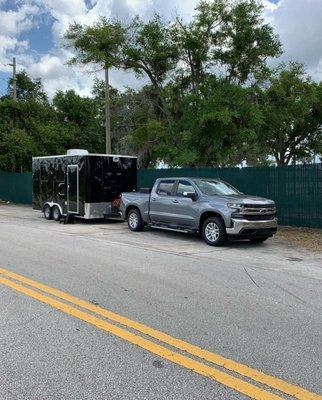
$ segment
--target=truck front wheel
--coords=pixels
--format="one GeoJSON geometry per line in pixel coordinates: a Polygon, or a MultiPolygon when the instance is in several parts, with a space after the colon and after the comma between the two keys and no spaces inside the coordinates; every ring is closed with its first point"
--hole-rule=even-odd
{"type": "Polygon", "coordinates": [[[127,217],[127,221],[129,229],[132,231],[142,231],[144,226],[144,224],[140,213],[139,210],[135,209],[131,209],[128,213],[127,217]]]}
{"type": "Polygon", "coordinates": [[[224,224],[220,217],[209,217],[204,223],[202,229],[202,235],[205,241],[208,245],[215,246],[220,246],[224,244],[226,240],[226,232],[224,224]]]}

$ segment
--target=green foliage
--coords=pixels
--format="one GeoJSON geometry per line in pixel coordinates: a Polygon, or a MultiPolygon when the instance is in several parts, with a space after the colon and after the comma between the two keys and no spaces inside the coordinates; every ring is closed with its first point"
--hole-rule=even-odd
{"type": "MultiPolygon", "coordinates": [[[[20,71],[22,72],[17,73],[16,77],[17,89],[17,100],[25,100],[32,99],[44,103],[49,102],[40,79],[33,80],[29,77],[25,71],[20,71]]],[[[13,80],[11,77],[8,84],[8,97],[12,97],[13,93],[13,80]]]]}
{"type": "Polygon", "coordinates": [[[144,23],[139,17],[134,18],[129,28],[128,38],[123,48],[124,60],[124,69],[131,69],[140,76],[145,73],[149,78],[151,82],[158,89],[167,77],[169,72],[176,66],[178,55],[178,49],[172,38],[170,28],[164,24],[159,16],[156,15],[151,21],[144,23]]]}
{"type": "Polygon", "coordinates": [[[91,26],[82,25],[78,23],[72,23],[64,36],[68,45],[73,47],[77,51],[77,55],[70,60],[70,64],[74,64],[79,62],[84,64],[93,63],[97,63],[101,65],[105,68],[119,66],[121,61],[121,49],[125,39],[126,30],[120,22],[113,22],[108,20],[104,17],[101,17],[98,21],[91,26]]]}
{"type": "Polygon", "coordinates": [[[161,146],[164,139],[166,139],[166,131],[165,127],[162,122],[155,120],[149,120],[143,125],[135,129],[135,130],[131,136],[131,146],[140,158],[140,165],[145,168],[151,167],[155,167],[159,157],[158,157],[162,152],[161,146]]]}
{"type": "Polygon", "coordinates": [[[287,164],[292,161],[305,160],[312,159],[313,154],[321,151],[322,136],[321,123],[322,125],[321,92],[321,86],[314,83],[306,76],[302,65],[297,63],[291,63],[287,68],[283,65],[273,72],[269,80],[267,88],[261,92],[261,97],[264,121],[262,132],[259,138],[264,147],[274,156],[278,164],[287,164]]]}
{"type": "Polygon", "coordinates": [[[238,2],[221,0],[209,1],[202,0],[197,4],[195,17],[190,23],[186,24],[177,17],[173,32],[177,45],[180,50],[180,59],[185,67],[182,72],[187,74],[191,84],[196,89],[207,72],[213,74],[214,68],[218,69],[218,74],[229,81],[243,84],[253,76],[260,73],[266,66],[266,58],[275,57],[281,53],[281,45],[278,38],[269,25],[265,24],[262,16],[263,6],[258,0],[242,0],[238,2]]]}
{"type": "Polygon", "coordinates": [[[33,99],[16,102],[8,98],[4,98],[0,100],[0,169],[11,171],[30,171],[31,165],[31,159],[33,156],[60,153],[66,149],[70,140],[70,131],[60,124],[54,110],[50,105],[41,103],[33,99]]]}
{"type": "Polygon", "coordinates": [[[226,77],[230,81],[241,83],[245,83],[252,75],[257,74],[264,68],[268,57],[275,57],[281,54],[281,45],[278,37],[274,35],[272,27],[265,23],[262,14],[264,6],[258,0],[244,0],[234,3],[226,2],[226,8],[224,12],[224,22],[222,23],[219,36],[215,31],[215,43],[220,42],[220,46],[216,46],[214,50],[213,57],[219,61],[221,65],[225,67],[227,71],[226,77]]]}
{"type": "Polygon", "coordinates": [[[94,99],[77,95],[72,89],[66,92],[61,91],[56,94],[53,100],[53,104],[57,111],[59,121],[62,125],[66,125],[73,134],[70,144],[71,147],[76,148],[85,148],[89,151],[95,153],[103,153],[105,144],[104,139],[104,129],[98,117],[97,105],[94,99]]]}
{"type": "Polygon", "coordinates": [[[257,131],[261,124],[261,112],[257,104],[251,101],[252,89],[234,85],[224,80],[217,80],[210,77],[205,79],[200,87],[200,92],[197,96],[193,93],[183,97],[181,104],[181,118],[176,127],[179,134],[172,138],[173,143],[171,157],[167,161],[173,165],[202,165],[206,166],[217,165],[235,165],[246,160],[256,146],[257,131]]]}

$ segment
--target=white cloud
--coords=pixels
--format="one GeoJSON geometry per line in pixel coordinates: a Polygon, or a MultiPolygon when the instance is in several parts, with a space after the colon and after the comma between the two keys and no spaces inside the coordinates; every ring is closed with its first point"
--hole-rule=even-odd
{"type": "Polygon", "coordinates": [[[16,11],[9,10],[9,11],[0,11],[0,19],[1,23],[0,28],[0,34],[5,35],[12,35],[16,36],[20,34],[20,33],[29,29],[33,26],[35,18],[39,10],[35,5],[25,4],[16,11]]]}
{"type": "Polygon", "coordinates": [[[24,54],[29,45],[28,41],[21,41],[14,37],[6,36],[0,34],[0,72],[8,72],[12,71],[12,67],[8,65],[12,62],[12,57],[18,54],[24,54]]]}
{"type": "Polygon", "coordinates": [[[46,54],[39,59],[37,63],[31,63],[28,67],[28,72],[33,78],[41,77],[49,97],[52,98],[57,90],[63,90],[76,89],[79,94],[89,96],[93,78],[87,76],[79,72],[77,73],[62,62],[66,55],[57,53],[56,55],[52,55],[46,54]]]}
{"type": "Polygon", "coordinates": [[[283,47],[284,53],[279,61],[287,61],[292,60],[301,62],[306,65],[308,73],[316,80],[322,80],[322,75],[321,71],[322,61],[322,0],[281,0],[277,7],[273,8],[267,15],[277,34],[279,34],[283,47]]]}
{"type": "Polygon", "coordinates": [[[33,27],[35,23],[35,16],[39,10],[35,5],[28,4],[24,4],[16,11],[11,10],[7,11],[0,10],[0,22],[1,20],[0,29],[0,72],[7,72],[12,68],[7,64],[11,62],[13,56],[25,53],[28,48],[29,44],[27,40],[19,40],[19,34],[24,31],[27,31],[33,27]]]}

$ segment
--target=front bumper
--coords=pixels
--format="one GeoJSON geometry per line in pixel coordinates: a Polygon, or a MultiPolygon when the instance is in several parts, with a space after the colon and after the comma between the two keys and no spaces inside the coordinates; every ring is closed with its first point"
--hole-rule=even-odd
{"type": "Polygon", "coordinates": [[[277,226],[277,220],[276,218],[269,220],[262,220],[252,221],[244,219],[236,219],[232,218],[232,228],[225,228],[228,235],[254,236],[270,234],[271,235],[276,234],[277,226]]]}

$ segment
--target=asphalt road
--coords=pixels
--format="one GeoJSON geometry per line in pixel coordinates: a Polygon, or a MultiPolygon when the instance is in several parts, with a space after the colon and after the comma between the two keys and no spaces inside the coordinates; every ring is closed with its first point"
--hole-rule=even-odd
{"type": "Polygon", "coordinates": [[[26,207],[0,205],[0,400],[59,399],[91,400],[130,399],[258,399],[322,399],[322,254],[291,247],[277,237],[261,245],[234,243],[221,248],[211,248],[196,237],[154,230],[132,234],[124,223],[110,222],[66,225],[44,220],[40,214],[26,207]]]}

